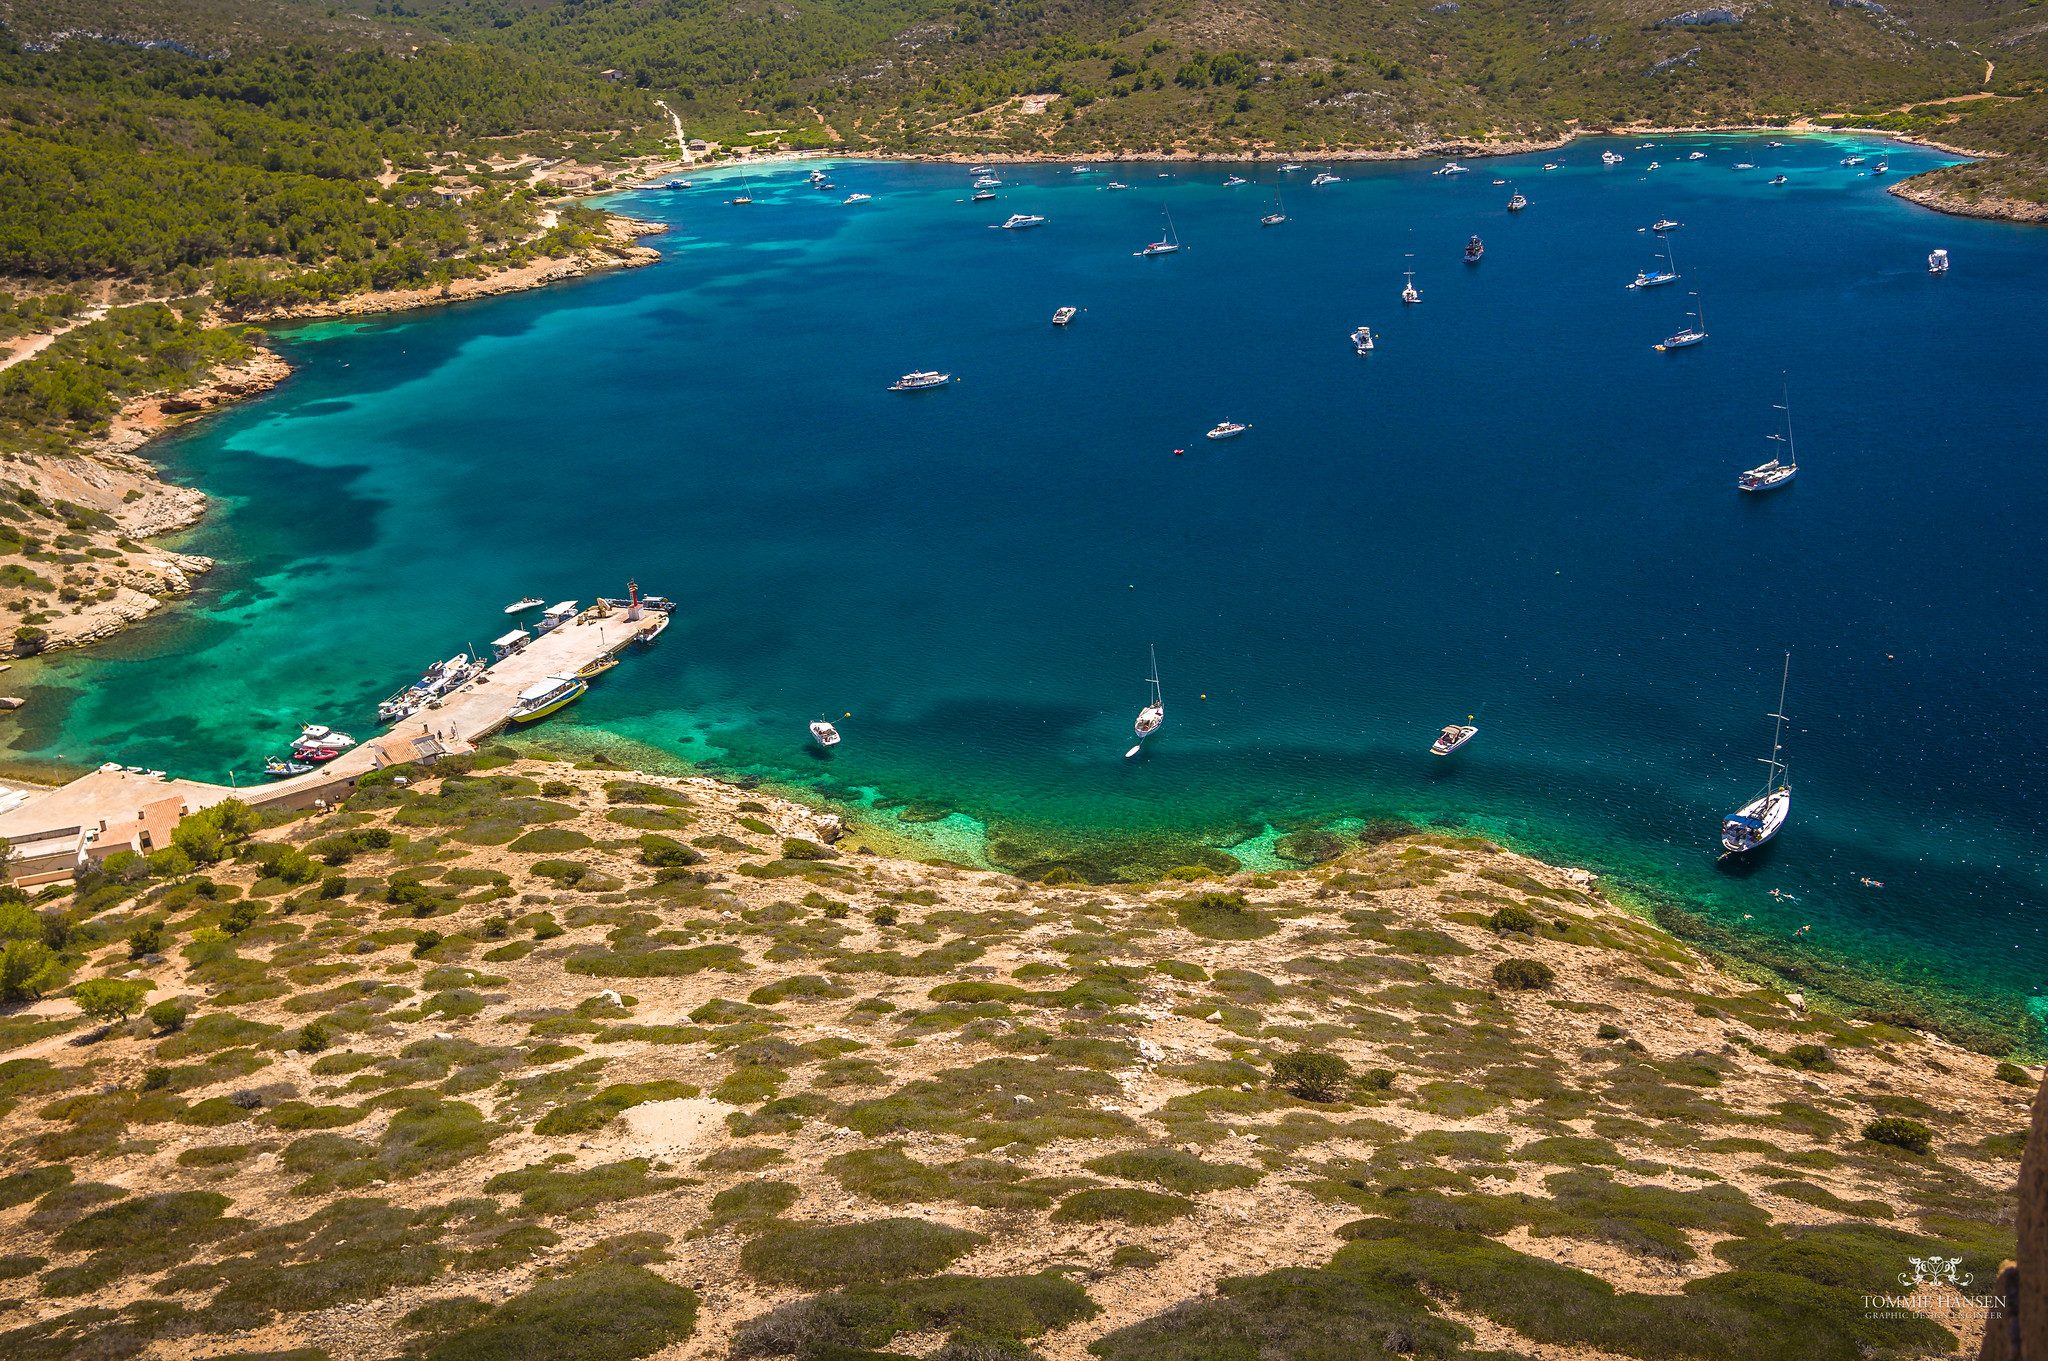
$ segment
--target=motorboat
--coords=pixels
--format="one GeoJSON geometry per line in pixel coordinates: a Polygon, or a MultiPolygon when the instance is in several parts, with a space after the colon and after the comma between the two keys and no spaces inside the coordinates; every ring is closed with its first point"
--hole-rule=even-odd
{"type": "Polygon", "coordinates": [[[1887,160],[1881,159],[1872,165],[1869,173],[1874,176],[1886,174],[1889,168],[1887,160]]]}
{"type": "Polygon", "coordinates": [[[1521,211],[1528,206],[1528,201],[1525,196],[1517,192],[1511,196],[1506,205],[1507,211],[1512,213],[1521,211]]]}
{"type": "Polygon", "coordinates": [[[578,667],[576,674],[579,678],[587,680],[592,679],[617,666],[619,662],[616,656],[606,655],[595,659],[578,667]]]}
{"type": "Polygon", "coordinates": [[[1771,491],[1787,485],[1795,478],[1798,470],[1787,386],[1783,403],[1776,408],[1785,414],[1783,434],[1773,433],[1768,438],[1783,445],[1785,450],[1783,455],[1742,473],[1738,477],[1738,490],[1748,493],[1771,491]]]}
{"type": "Polygon", "coordinates": [[[1610,150],[1602,152],[1601,159],[1603,163],[1610,166],[1621,163],[1626,158],[1610,150]]]}
{"type": "Polygon", "coordinates": [[[1450,755],[1460,749],[1477,735],[1479,728],[1469,724],[1463,725],[1446,725],[1432,744],[1431,751],[1433,755],[1441,757],[1450,755]]]}
{"type": "Polygon", "coordinates": [[[1651,231],[1659,233],[1666,233],[1681,228],[1683,224],[1675,220],[1664,218],[1660,218],[1651,224],[1651,231]]]}
{"type": "Polygon", "coordinates": [[[1772,752],[1767,758],[1758,758],[1768,766],[1766,780],[1759,796],[1722,820],[1721,841],[1727,855],[1739,855],[1755,851],[1777,835],[1789,817],[1791,801],[1787,767],[1783,758],[1782,730],[1787,718],[1783,713],[1786,686],[1789,679],[1789,656],[1787,652],[1781,679],[1781,693],[1777,709],[1769,715],[1774,721],[1772,752]]]}
{"type": "Polygon", "coordinates": [[[669,179],[664,183],[664,187],[671,190],[676,190],[686,187],[685,182],[678,179],[669,179]]]}
{"type": "Polygon", "coordinates": [[[1468,168],[1455,161],[1449,161],[1432,174],[1446,176],[1470,173],[1468,168]]]}
{"type": "Polygon", "coordinates": [[[1404,276],[1405,282],[1400,294],[1401,300],[1404,304],[1419,304],[1422,299],[1422,293],[1413,285],[1413,270],[1405,272],[1404,276]]]}
{"type": "Polygon", "coordinates": [[[1547,172],[1556,170],[1560,168],[1560,164],[1555,162],[1548,162],[1543,164],[1542,169],[1547,172]]]}
{"type": "Polygon", "coordinates": [[[1155,647],[1151,651],[1152,669],[1148,678],[1149,696],[1147,704],[1141,709],[1134,723],[1134,732],[1137,742],[1124,753],[1127,760],[1141,753],[1144,741],[1159,730],[1164,720],[1163,692],[1159,681],[1155,647]]]}
{"type": "Polygon", "coordinates": [[[306,726],[293,744],[295,750],[302,747],[330,748],[338,752],[356,745],[356,740],[350,734],[318,724],[306,726]]]}
{"type": "Polygon", "coordinates": [[[812,738],[820,747],[828,749],[837,745],[842,741],[841,735],[833,724],[822,719],[813,721],[808,724],[808,729],[812,738]]]}
{"type": "Polygon", "coordinates": [[[1752,170],[1756,168],[1755,164],[1745,161],[1732,164],[1731,169],[1738,171],[1752,170]]]}
{"type": "Polygon", "coordinates": [[[1350,333],[1349,339],[1358,355],[1368,355],[1375,349],[1377,337],[1368,326],[1361,326],[1350,333]]]}
{"type": "Polygon", "coordinates": [[[1078,309],[1072,306],[1062,306],[1057,309],[1052,317],[1052,324],[1059,327],[1066,327],[1078,313],[1078,309]]]}
{"type": "Polygon", "coordinates": [[[1304,167],[1299,163],[1288,162],[1281,165],[1278,169],[1283,173],[1291,173],[1301,171],[1304,167]]]}
{"type": "Polygon", "coordinates": [[[1129,185],[1120,181],[1112,180],[1104,187],[1112,191],[1127,190],[1129,185]]]}
{"type": "Polygon", "coordinates": [[[577,675],[550,675],[521,691],[508,715],[509,720],[516,723],[530,722],[554,713],[582,696],[588,689],[588,681],[577,675]]]}
{"type": "Polygon", "coordinates": [[[1463,251],[1463,258],[1466,264],[1477,264],[1482,260],[1485,250],[1484,244],[1480,236],[1474,234],[1469,239],[1463,251]]]}
{"type": "Polygon", "coordinates": [[[1845,167],[1853,167],[1863,165],[1868,157],[1861,155],[1851,155],[1842,158],[1840,164],[1845,167]]]}
{"type": "Polygon", "coordinates": [[[1222,187],[1233,187],[1242,185],[1248,182],[1246,178],[1234,174],[1227,177],[1223,182],[1222,187]]]}
{"type": "Polygon", "coordinates": [[[1948,273],[1950,266],[1949,252],[1943,248],[1937,248],[1930,252],[1927,261],[1929,273],[1938,275],[1948,273]]]}
{"type": "Polygon", "coordinates": [[[1312,186],[1321,186],[1340,182],[1341,177],[1329,172],[1320,172],[1311,181],[1312,186]]]}
{"type": "Polygon", "coordinates": [[[1694,151],[1687,156],[1687,161],[1696,161],[1706,159],[1706,153],[1699,151],[1694,151]]]}
{"type": "Polygon", "coordinates": [[[983,188],[976,191],[971,197],[971,201],[977,202],[994,200],[997,196],[992,189],[983,188]]]}
{"type": "Polygon", "coordinates": [[[1033,214],[1013,214],[1000,225],[1003,230],[1019,230],[1032,228],[1044,225],[1048,220],[1045,216],[1033,214]]]}
{"type": "Polygon", "coordinates": [[[1780,186],[1789,182],[1789,177],[1782,173],[1780,173],[1767,182],[1771,186],[1780,186]]]}
{"type": "Polygon", "coordinates": [[[842,202],[845,205],[861,203],[871,201],[872,196],[866,193],[857,192],[847,196],[842,202]]]}
{"type": "Polygon", "coordinates": [[[904,375],[889,386],[888,390],[901,392],[922,390],[941,387],[951,381],[951,374],[937,371],[914,371],[904,375]]]}
{"type": "Polygon", "coordinates": [[[1250,428],[1248,424],[1227,421],[1223,421],[1206,432],[1206,438],[1213,440],[1222,440],[1237,437],[1250,428]]]}
{"type": "Polygon", "coordinates": [[[529,596],[522,598],[507,606],[503,612],[508,615],[519,613],[532,608],[537,607],[545,603],[542,598],[529,596]]]}
{"type": "Polygon", "coordinates": [[[1661,168],[1661,162],[1653,160],[1646,167],[1646,171],[1654,171],[1661,168]]]}
{"type": "Polygon", "coordinates": [[[983,175],[976,178],[973,182],[973,187],[978,189],[1000,187],[1002,181],[997,177],[990,175],[983,175]]]}
{"type": "Polygon", "coordinates": [[[292,762],[310,765],[325,763],[338,758],[343,753],[340,749],[322,746],[294,747],[292,753],[292,762]]]}

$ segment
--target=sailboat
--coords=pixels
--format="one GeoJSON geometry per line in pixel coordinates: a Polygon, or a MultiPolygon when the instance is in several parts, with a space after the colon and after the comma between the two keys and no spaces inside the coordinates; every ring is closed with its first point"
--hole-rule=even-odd
{"type": "Polygon", "coordinates": [[[1276,190],[1273,211],[1261,217],[1261,225],[1270,227],[1284,223],[1287,219],[1279,194],[1276,190]]]}
{"type": "Polygon", "coordinates": [[[1663,285],[1678,280],[1681,276],[1675,269],[1668,237],[1663,240],[1664,252],[1664,266],[1660,269],[1655,268],[1639,272],[1634,281],[1625,286],[1631,289],[1640,289],[1663,285]]]}
{"type": "Polygon", "coordinates": [[[1694,309],[1688,313],[1691,322],[1652,347],[1661,353],[1698,345],[1709,337],[1704,328],[1703,309],[1697,293],[1693,293],[1694,309]]]}
{"type": "Polygon", "coordinates": [[[735,205],[748,205],[753,203],[750,182],[743,169],[741,173],[742,185],[741,192],[728,202],[735,205]]]}
{"type": "Polygon", "coordinates": [[[1134,758],[1141,752],[1144,740],[1153,734],[1163,725],[1164,717],[1163,695],[1159,678],[1156,657],[1156,645],[1150,649],[1151,661],[1151,670],[1149,678],[1150,700],[1137,716],[1133,729],[1137,740],[1125,753],[1126,759],[1134,758]]]}
{"type": "Polygon", "coordinates": [[[1405,284],[1401,292],[1401,299],[1404,304],[1418,304],[1422,299],[1421,292],[1413,285],[1413,270],[1404,271],[1405,284]]]}
{"type": "Polygon", "coordinates": [[[1177,252],[1181,247],[1171,220],[1170,211],[1163,210],[1166,224],[1166,231],[1162,239],[1150,243],[1134,255],[1139,257],[1169,254],[1177,252]]]}
{"type": "Polygon", "coordinates": [[[1784,390],[1784,402],[1776,408],[1785,413],[1785,426],[1783,435],[1773,434],[1768,437],[1785,445],[1786,451],[1782,459],[1775,457],[1765,463],[1741,473],[1738,478],[1738,490],[1745,492],[1762,492],[1776,489],[1787,484],[1794,479],[1798,471],[1789,404],[1789,385],[1784,390]]]}
{"type": "Polygon", "coordinates": [[[1760,758],[1768,767],[1766,780],[1759,796],[1722,820],[1721,839],[1727,855],[1740,855],[1760,848],[1781,830],[1789,815],[1791,797],[1786,764],[1782,757],[1782,728],[1787,719],[1782,711],[1789,677],[1789,651],[1785,656],[1778,707],[1770,716],[1774,719],[1773,750],[1768,758],[1760,758]]]}

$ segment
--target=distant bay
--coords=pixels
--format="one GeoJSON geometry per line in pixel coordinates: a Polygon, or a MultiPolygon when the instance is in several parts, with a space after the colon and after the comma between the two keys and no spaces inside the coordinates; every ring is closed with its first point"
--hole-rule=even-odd
{"type": "Polygon", "coordinates": [[[1933,152],[1842,137],[1597,140],[1436,176],[1437,163],[1342,163],[1326,187],[1266,165],[1001,166],[997,200],[971,204],[963,166],[817,161],[759,172],[743,207],[730,170],[616,199],[621,210],[670,223],[660,264],[530,294],[283,334],[291,382],[152,450],[217,504],[182,547],[221,559],[191,605],[89,654],[49,662],[14,754],[246,778],[305,721],[370,730],[374,703],[437,657],[497,635],[509,600],[623,594],[628,576],[681,602],[675,628],[550,724],[555,742],[646,751],[901,813],[948,854],[1097,869],[1177,863],[1208,845],[1267,866],[1282,832],[1385,815],[1474,829],[1678,901],[1784,959],[1835,958],[2014,1030],[2048,974],[2042,832],[2048,607],[2042,596],[2048,232],[1938,216],[1892,198],[1850,149],[1885,155],[1893,179],[1941,161],[1933,152]],[[1756,791],[1784,651],[1791,650],[1793,825],[1743,873],[1715,867],[1716,820],[1756,791]],[[1787,491],[1742,498],[1734,474],[1772,455],[1781,380],[1791,392],[1803,470],[1787,491]],[[1169,720],[1142,760],[1122,760],[1156,642],[1169,720]],[[1629,292],[1668,216],[1679,285],[1629,292]],[[1711,339],[1676,355],[1649,348],[1681,323],[1696,287],[1711,339]],[[1426,753],[1437,727],[1472,715],[1482,734],[1450,761],[1426,753]],[[946,390],[902,396],[885,385],[921,367],[955,374],[946,390]],[[827,715],[847,734],[829,760],[805,745],[805,722],[827,715]],[[1185,251],[1138,260],[1171,215],[1185,251]],[[1035,231],[993,230],[1012,211],[1050,218],[1035,231]],[[1362,323],[1382,337],[1368,359],[1345,340],[1362,323]],[[1252,424],[1238,440],[1203,439],[1223,419],[1252,424]],[[1425,300],[1405,309],[1396,296],[1409,268],[1425,300]]]}

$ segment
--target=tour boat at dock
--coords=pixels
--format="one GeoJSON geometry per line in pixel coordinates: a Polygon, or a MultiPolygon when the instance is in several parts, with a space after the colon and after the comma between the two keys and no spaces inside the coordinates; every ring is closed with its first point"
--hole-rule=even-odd
{"type": "Polygon", "coordinates": [[[509,720],[516,723],[530,722],[558,711],[583,695],[588,689],[588,682],[576,675],[551,675],[521,691],[508,715],[509,720]]]}

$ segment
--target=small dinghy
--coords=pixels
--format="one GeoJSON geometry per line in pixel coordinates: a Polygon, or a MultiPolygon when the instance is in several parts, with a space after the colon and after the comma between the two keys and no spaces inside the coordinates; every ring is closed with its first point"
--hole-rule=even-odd
{"type": "Polygon", "coordinates": [[[1451,755],[1477,735],[1479,728],[1468,723],[1464,725],[1446,725],[1432,745],[1431,750],[1432,754],[1439,757],[1451,755]]]}
{"type": "Polygon", "coordinates": [[[287,778],[308,773],[313,769],[312,765],[306,762],[273,757],[266,760],[264,767],[265,773],[272,778],[287,778]]]}
{"type": "Polygon", "coordinates": [[[809,722],[808,729],[812,738],[820,747],[829,749],[841,743],[841,735],[833,724],[821,719],[809,722]]]}

